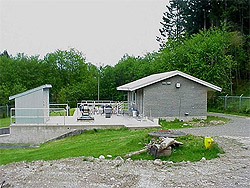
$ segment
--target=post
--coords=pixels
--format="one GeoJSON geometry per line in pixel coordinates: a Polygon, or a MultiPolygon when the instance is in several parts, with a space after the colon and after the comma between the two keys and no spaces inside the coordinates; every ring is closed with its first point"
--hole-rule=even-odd
{"type": "Polygon", "coordinates": [[[66,116],[69,116],[69,107],[67,103],[66,108],[66,116]]]}
{"type": "Polygon", "coordinates": [[[13,109],[11,107],[10,112],[10,125],[12,125],[12,111],[13,109]]]}
{"type": "Polygon", "coordinates": [[[9,107],[7,103],[6,105],[6,114],[8,118],[9,116],[9,107]]]}
{"type": "Polygon", "coordinates": [[[226,111],[227,105],[227,98],[228,94],[227,94],[224,99],[224,108],[226,111]]]}
{"type": "Polygon", "coordinates": [[[99,81],[100,83],[99,78],[99,69],[98,72],[98,103],[99,101],[99,90],[100,84],[99,81]]]}
{"type": "Polygon", "coordinates": [[[239,98],[239,111],[241,109],[242,99],[243,94],[241,94],[241,96],[239,98]]]}

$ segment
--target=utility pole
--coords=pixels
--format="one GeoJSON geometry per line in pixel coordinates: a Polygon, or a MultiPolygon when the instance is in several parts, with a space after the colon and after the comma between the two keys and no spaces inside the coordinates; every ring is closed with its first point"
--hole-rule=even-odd
{"type": "Polygon", "coordinates": [[[99,66],[97,67],[98,69],[98,99],[97,99],[99,103],[100,97],[100,64],[101,64],[99,61],[99,66]]]}
{"type": "Polygon", "coordinates": [[[100,82],[99,84],[100,80],[99,82],[100,77],[99,74],[99,69],[98,72],[98,103],[99,101],[99,92],[100,82]]]}

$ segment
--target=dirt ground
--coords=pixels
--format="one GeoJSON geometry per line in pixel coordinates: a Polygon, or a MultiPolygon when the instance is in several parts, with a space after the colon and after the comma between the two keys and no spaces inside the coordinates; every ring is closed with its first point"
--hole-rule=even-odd
{"type": "Polygon", "coordinates": [[[150,161],[139,160],[137,161],[125,160],[105,160],[95,159],[92,161],[84,161],[83,157],[63,159],[50,161],[19,162],[0,166],[0,183],[3,183],[3,187],[53,187],[138,187],[158,187],[223,187],[250,187],[250,137],[224,137],[215,137],[219,145],[224,149],[226,153],[215,159],[209,160],[202,160],[198,162],[183,162],[177,163],[167,162],[157,165],[150,161]]]}

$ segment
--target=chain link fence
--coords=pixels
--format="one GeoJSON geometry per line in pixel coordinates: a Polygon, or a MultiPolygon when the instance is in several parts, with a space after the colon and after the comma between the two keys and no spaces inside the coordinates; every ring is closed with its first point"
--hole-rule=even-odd
{"type": "Polygon", "coordinates": [[[10,115],[10,109],[14,107],[14,105],[9,105],[7,104],[3,106],[0,106],[0,118],[3,118],[11,116],[10,115]]]}
{"type": "Polygon", "coordinates": [[[227,96],[219,96],[219,100],[218,103],[220,108],[226,110],[230,111],[239,112],[250,113],[250,97],[246,97],[242,95],[240,96],[231,96],[225,95],[227,96]]]}

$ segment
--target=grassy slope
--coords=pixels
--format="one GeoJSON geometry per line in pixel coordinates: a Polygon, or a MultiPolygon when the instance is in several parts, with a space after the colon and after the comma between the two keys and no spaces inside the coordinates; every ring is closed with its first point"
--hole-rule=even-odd
{"type": "MultiPolygon", "coordinates": [[[[152,129],[136,130],[118,129],[120,130],[98,130],[98,132],[93,131],[87,131],[81,135],[70,137],[60,140],[43,144],[38,148],[14,149],[0,149],[0,164],[6,164],[11,162],[20,161],[46,160],[50,160],[62,158],[82,156],[92,156],[97,157],[102,154],[103,155],[111,154],[114,157],[119,155],[122,156],[132,151],[138,150],[144,147],[144,143],[148,143],[150,139],[148,132],[152,131],[152,129]]],[[[169,157],[161,158],[164,159],[169,159],[176,162],[177,161],[187,160],[192,161],[200,160],[203,156],[208,159],[212,158],[217,157],[217,153],[223,152],[215,143],[211,150],[206,150],[203,145],[203,138],[189,135],[185,137],[181,137],[177,140],[184,142],[184,146],[180,146],[180,147],[173,150],[173,154],[169,157]]],[[[131,158],[135,159],[153,159],[153,157],[145,153],[131,158]]]]}
{"type": "MultiPolygon", "coordinates": [[[[92,131],[87,131],[80,135],[67,138],[43,144],[38,148],[14,149],[0,149],[0,164],[6,164],[11,162],[27,160],[25,161],[42,160],[50,160],[62,158],[82,156],[92,156],[97,157],[100,155],[105,155],[110,154],[114,157],[119,155],[122,156],[132,151],[138,150],[142,148],[149,142],[151,138],[148,133],[156,129],[131,130],[125,129],[113,130],[109,130],[98,130],[98,132],[92,131]]],[[[163,157],[164,160],[180,161],[185,160],[194,161],[199,160],[203,157],[209,159],[217,157],[217,153],[221,153],[222,151],[215,143],[214,146],[211,150],[205,150],[203,143],[203,138],[189,135],[185,137],[179,137],[177,140],[181,141],[185,144],[175,149],[170,157],[163,157]]],[[[175,121],[173,122],[167,122],[163,125],[163,129],[180,128],[183,124],[183,122],[175,121]]],[[[132,157],[134,159],[153,159],[153,157],[144,153],[140,155],[132,157]]],[[[212,116],[210,119],[214,119],[212,116]]]]}

